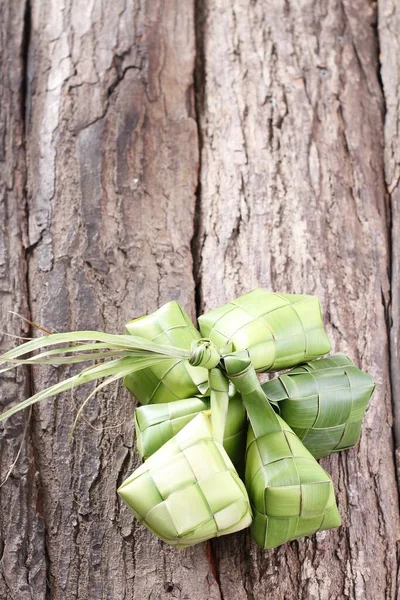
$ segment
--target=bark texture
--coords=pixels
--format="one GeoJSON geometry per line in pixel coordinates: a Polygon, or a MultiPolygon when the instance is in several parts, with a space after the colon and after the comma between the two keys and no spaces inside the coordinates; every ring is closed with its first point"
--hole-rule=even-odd
{"type": "MultiPolygon", "coordinates": [[[[178,299],[193,317],[257,286],[288,292],[318,294],[335,351],[344,351],[377,379],[378,388],[368,410],[359,447],[323,461],[334,480],[344,526],[270,552],[259,550],[246,532],[176,553],[135,523],[116,498],[116,487],[139,462],[134,450],[132,414],[135,402],[121,386],[98,393],[85,410],[72,443],[67,443],[77,405],[88,395],[88,388],[43,403],[1,425],[0,487],[0,600],[265,600],[395,600],[399,593],[399,500],[395,464],[395,441],[400,442],[399,416],[400,256],[396,242],[399,231],[400,13],[395,0],[380,0],[379,7],[367,0],[285,0],[187,0],[90,0],[0,0],[1,71],[0,90],[0,331],[21,335],[30,331],[7,311],[16,311],[51,329],[99,329],[120,332],[128,319],[153,310],[170,299],[178,299]],[[19,460],[8,478],[8,471],[19,451],[19,460]]],[[[5,373],[0,382],[2,408],[66,376],[72,369],[39,369],[5,373]]],[[[0,333],[2,350],[16,341],[0,333]]]]}
{"type": "Polygon", "coordinates": [[[391,370],[394,420],[394,430],[396,446],[397,469],[400,473],[400,377],[399,373],[400,355],[400,248],[398,240],[400,239],[400,142],[399,134],[400,122],[400,96],[399,92],[400,78],[400,9],[399,4],[391,0],[381,0],[379,7],[379,27],[381,74],[386,105],[385,124],[385,151],[384,156],[386,183],[389,197],[389,233],[391,241],[391,301],[390,328],[391,370]]]}
{"type": "MultiPolygon", "coordinates": [[[[10,310],[28,316],[27,264],[26,257],[26,189],[24,85],[25,77],[24,54],[26,47],[26,6],[23,2],[11,3],[1,1],[0,6],[0,35],[1,53],[0,76],[0,324],[0,345],[5,349],[15,345],[17,340],[5,334],[24,336],[29,332],[19,319],[12,317],[10,310]]],[[[43,600],[46,596],[46,562],[43,518],[40,512],[38,492],[38,474],[34,451],[31,441],[31,414],[26,412],[3,424],[1,428],[0,463],[0,599],[19,598],[23,600],[43,600]]],[[[0,382],[1,409],[30,395],[31,381],[26,369],[4,373],[0,382]]]]}

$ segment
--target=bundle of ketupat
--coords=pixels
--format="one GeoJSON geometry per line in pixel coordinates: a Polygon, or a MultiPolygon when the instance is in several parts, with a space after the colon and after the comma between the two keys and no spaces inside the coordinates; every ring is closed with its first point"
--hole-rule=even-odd
{"type": "Polygon", "coordinates": [[[126,386],[143,405],[136,410],[135,425],[139,454],[147,460],[118,489],[119,494],[137,518],[164,541],[176,547],[183,547],[251,526],[251,532],[256,542],[264,548],[271,548],[296,538],[340,525],[332,481],[315,459],[354,445],[359,439],[362,418],[375,386],[371,377],[358,369],[347,357],[338,354],[322,358],[331,348],[324,329],[319,302],[314,296],[278,294],[258,289],[200,317],[198,332],[177,302],[170,302],[151,314],[127,323],[126,335],[111,335],[98,332],[76,332],[49,335],[31,341],[3,355],[4,371],[18,364],[65,364],[95,360],[100,362],[11,408],[0,417],[4,419],[34,403],[86,382],[104,378],[96,390],[123,377],[126,386]],[[296,367],[261,386],[255,371],[273,371],[296,367]],[[244,460],[246,464],[244,486],[237,472],[244,460]],[[246,452],[244,456],[244,437],[247,427],[246,413],[249,418],[246,452]],[[47,347],[52,348],[27,358],[28,353],[47,347]]]}

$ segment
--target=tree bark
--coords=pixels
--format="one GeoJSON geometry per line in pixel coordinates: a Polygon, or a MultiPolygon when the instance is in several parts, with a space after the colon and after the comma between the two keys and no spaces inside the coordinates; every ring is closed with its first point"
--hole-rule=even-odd
{"type": "Polygon", "coordinates": [[[371,371],[380,385],[367,411],[361,442],[356,449],[322,461],[334,478],[344,523],[336,533],[325,533],[270,553],[268,557],[247,540],[234,555],[227,539],[214,544],[223,597],[254,598],[394,598],[396,594],[396,542],[399,536],[398,501],[393,454],[387,315],[390,298],[388,212],[383,160],[383,120],[384,104],[379,79],[378,48],[375,27],[376,14],[369,3],[361,0],[351,2],[249,3],[244,0],[209,2],[203,21],[205,85],[201,87],[201,128],[203,135],[201,182],[201,225],[198,234],[198,276],[203,310],[222,303],[245,289],[261,286],[276,290],[314,293],[321,299],[334,350],[347,352],[358,364],[371,371]],[[241,564],[240,584],[229,576],[235,564],[241,564]],[[222,285],[215,286],[215,272],[222,274],[222,285]]]}
{"type": "MultiPolygon", "coordinates": [[[[381,0],[378,8],[367,0],[276,1],[222,0],[199,1],[125,0],[107,1],[1,0],[0,155],[0,331],[20,335],[33,333],[8,311],[13,310],[52,330],[97,329],[118,333],[130,318],[152,311],[170,299],[178,300],[193,317],[259,285],[277,291],[318,294],[335,351],[344,351],[376,378],[379,386],[368,408],[359,447],[322,461],[334,479],[343,527],[267,552],[256,547],[247,531],[176,553],[136,523],[117,499],[116,486],[137,466],[132,419],[135,402],[121,386],[99,392],[86,408],[71,444],[68,440],[77,406],[90,393],[90,386],[45,402],[1,425],[0,487],[0,600],[146,600],[273,600],[395,600],[398,590],[399,495],[396,482],[394,418],[399,423],[399,260],[395,237],[400,228],[397,196],[400,167],[397,133],[399,118],[399,12],[394,0],[381,0]],[[20,455],[11,475],[7,474],[20,449],[20,455]]],[[[37,368],[6,372],[0,382],[2,409],[67,375],[74,369],[37,368]]],[[[2,350],[17,343],[4,334],[0,339],[2,350]]]]}
{"type": "Polygon", "coordinates": [[[381,0],[379,7],[379,27],[381,74],[386,104],[385,125],[385,146],[384,159],[386,180],[389,202],[389,234],[391,242],[391,282],[390,363],[393,400],[394,434],[396,446],[397,469],[400,474],[400,378],[399,374],[400,354],[400,249],[397,241],[400,236],[400,140],[398,135],[400,120],[400,98],[399,94],[400,74],[400,9],[397,3],[390,0],[381,0]]]}
{"type": "MultiPolygon", "coordinates": [[[[24,322],[12,316],[11,311],[28,316],[26,213],[25,113],[24,108],[25,87],[26,7],[23,2],[10,3],[2,0],[0,4],[0,38],[1,50],[0,73],[0,324],[0,342],[2,350],[8,349],[16,344],[17,340],[7,334],[25,336],[29,333],[24,322]]],[[[46,598],[46,561],[44,531],[45,522],[40,512],[40,501],[38,493],[38,474],[35,454],[31,438],[32,420],[28,411],[2,424],[0,439],[0,553],[1,560],[0,599],[17,598],[25,600],[46,598]]],[[[30,395],[31,381],[27,369],[3,373],[0,383],[0,402],[2,409],[30,395]]]]}

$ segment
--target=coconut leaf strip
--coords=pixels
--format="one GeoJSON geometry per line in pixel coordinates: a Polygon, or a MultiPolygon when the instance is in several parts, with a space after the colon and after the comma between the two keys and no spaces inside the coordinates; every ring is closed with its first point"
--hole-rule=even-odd
{"type": "Polygon", "coordinates": [[[0,421],[1,421],[26,408],[40,401],[53,396],[77,386],[90,382],[103,377],[108,377],[114,375],[116,379],[124,377],[130,372],[144,368],[154,363],[154,358],[146,359],[134,359],[124,358],[87,368],[78,374],[37,393],[7,410],[7,411],[0,415],[0,421]]]}
{"type": "MultiPolygon", "coordinates": [[[[52,334],[33,340],[5,353],[0,357],[0,361],[6,361],[9,359],[17,358],[35,350],[48,346],[62,344],[71,342],[75,343],[81,341],[98,341],[110,344],[114,348],[146,351],[158,354],[162,354],[169,357],[187,359],[191,356],[188,350],[171,346],[158,344],[146,339],[128,335],[115,335],[92,331],[76,331],[66,333],[52,334]]],[[[74,351],[74,347],[70,347],[70,351],[74,351]]],[[[78,345],[75,350],[80,351],[78,345]]]]}

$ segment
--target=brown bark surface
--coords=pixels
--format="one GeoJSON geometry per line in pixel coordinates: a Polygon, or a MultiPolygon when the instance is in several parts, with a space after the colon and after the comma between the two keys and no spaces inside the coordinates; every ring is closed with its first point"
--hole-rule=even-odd
{"type": "MultiPolygon", "coordinates": [[[[52,330],[95,329],[121,332],[126,321],[175,298],[194,316],[257,286],[288,292],[318,294],[335,351],[344,351],[377,379],[378,388],[368,409],[359,447],[323,461],[334,481],[344,526],[269,552],[258,549],[246,532],[176,553],[137,524],[117,499],[116,487],[139,462],[134,447],[132,416],[135,402],[121,386],[100,392],[87,406],[70,445],[68,439],[78,404],[87,396],[91,387],[47,401],[1,425],[0,486],[0,600],[332,600],[395,600],[398,594],[399,500],[395,466],[395,443],[400,441],[399,417],[400,256],[396,241],[399,232],[400,13],[395,0],[381,0],[378,7],[366,0],[343,1],[209,0],[203,2],[164,0],[74,0],[0,0],[0,331],[28,335],[29,329],[8,311],[14,310],[52,330]],[[19,458],[9,478],[7,474],[19,451],[19,458]]],[[[68,375],[73,369],[38,368],[6,372],[0,381],[1,409],[68,375]]],[[[0,333],[1,349],[9,348],[17,341],[0,333]]]]}
{"type": "MultiPolygon", "coordinates": [[[[26,212],[25,115],[24,108],[25,54],[26,46],[25,4],[21,2],[11,3],[1,1],[0,6],[0,38],[1,50],[0,73],[0,312],[1,348],[10,348],[18,342],[15,338],[9,337],[6,333],[23,336],[28,333],[27,327],[11,315],[12,310],[28,317],[26,212]]],[[[4,599],[41,600],[46,597],[46,562],[44,532],[44,521],[38,509],[38,472],[30,433],[32,422],[28,411],[2,424],[0,434],[0,556],[1,563],[0,598],[4,599]]],[[[27,397],[31,389],[31,380],[26,369],[4,373],[0,382],[1,409],[27,397]]]]}
{"type": "Polygon", "coordinates": [[[384,159],[386,183],[390,200],[389,207],[389,234],[391,242],[391,311],[390,346],[391,354],[390,359],[394,424],[394,434],[396,446],[397,469],[400,473],[400,375],[399,371],[400,359],[400,214],[400,139],[399,135],[400,123],[400,96],[399,92],[400,78],[400,7],[394,0],[381,0],[379,7],[379,27],[381,75],[385,99],[385,144],[384,159]]]}

